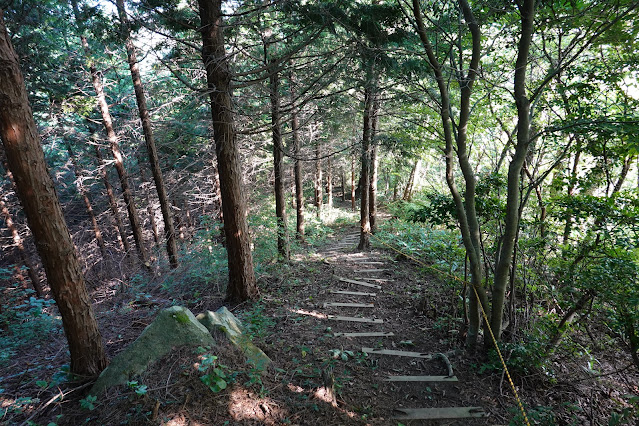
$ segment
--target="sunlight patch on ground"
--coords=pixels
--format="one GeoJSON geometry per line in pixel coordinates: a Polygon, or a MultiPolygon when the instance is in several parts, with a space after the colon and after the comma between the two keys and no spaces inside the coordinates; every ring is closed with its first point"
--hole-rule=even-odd
{"type": "Polygon", "coordinates": [[[231,391],[229,401],[229,413],[235,421],[250,420],[256,420],[261,422],[261,424],[278,424],[288,415],[287,411],[282,409],[276,402],[269,398],[262,398],[258,397],[248,390],[238,386],[231,391]]]}
{"type": "Polygon", "coordinates": [[[329,317],[325,314],[320,313],[313,311],[308,311],[300,309],[289,309],[289,311],[295,313],[303,315],[312,316],[316,318],[322,319],[326,319],[329,317]]]}

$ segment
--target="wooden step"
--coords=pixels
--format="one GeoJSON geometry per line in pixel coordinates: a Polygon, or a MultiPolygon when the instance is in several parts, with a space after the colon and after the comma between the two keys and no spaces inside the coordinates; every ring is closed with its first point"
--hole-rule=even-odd
{"type": "Polygon", "coordinates": [[[394,336],[394,332],[350,332],[352,333],[346,332],[348,333],[335,333],[334,332],[333,337],[387,337],[394,336]]]}
{"type": "Polygon", "coordinates": [[[386,264],[384,262],[376,261],[370,261],[364,260],[366,261],[361,261],[357,259],[353,259],[353,262],[364,265],[382,265],[386,264]]]}
{"type": "Polygon", "coordinates": [[[408,357],[428,359],[428,360],[432,359],[435,355],[424,353],[407,351],[403,351],[382,349],[378,349],[363,347],[361,351],[370,354],[387,355],[408,357]]]}
{"type": "Polygon", "coordinates": [[[402,420],[421,420],[454,419],[480,417],[484,417],[487,415],[481,407],[447,407],[445,408],[399,408],[394,411],[400,414],[393,417],[393,419],[402,420]]]}
{"type": "Polygon", "coordinates": [[[359,303],[339,302],[328,302],[323,305],[324,308],[329,307],[342,307],[363,308],[374,308],[374,304],[370,303],[369,304],[365,303],[359,303]]]}
{"type": "Polygon", "coordinates": [[[372,288],[381,289],[381,286],[376,284],[367,283],[362,281],[353,280],[337,276],[336,277],[339,281],[354,284],[368,287],[372,288]]]}
{"type": "Polygon", "coordinates": [[[336,294],[348,295],[357,296],[365,296],[376,297],[376,293],[359,292],[353,291],[352,291],[331,290],[330,289],[329,293],[336,294]]]}
{"type": "Polygon", "coordinates": [[[338,316],[332,315],[328,315],[327,318],[332,320],[343,321],[358,322],[367,323],[371,323],[380,324],[384,322],[382,319],[370,318],[354,317],[338,316]]]}
{"type": "Polygon", "coordinates": [[[394,382],[457,382],[458,380],[456,376],[390,376],[383,381],[394,382]]]}
{"type": "Polygon", "coordinates": [[[355,273],[372,273],[383,272],[387,270],[388,269],[361,269],[363,270],[358,270],[352,271],[355,273]]]}

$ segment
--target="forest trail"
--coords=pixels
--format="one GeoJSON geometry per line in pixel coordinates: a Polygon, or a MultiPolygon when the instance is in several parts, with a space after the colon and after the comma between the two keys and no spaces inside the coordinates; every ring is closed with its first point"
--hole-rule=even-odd
{"type": "MultiPolygon", "coordinates": [[[[418,327],[417,332],[422,335],[415,338],[415,329],[408,317],[414,316],[411,306],[396,303],[405,283],[402,277],[395,279],[398,262],[392,259],[391,254],[375,250],[363,252],[357,250],[359,235],[351,231],[335,243],[325,248],[320,252],[333,270],[329,287],[317,297],[316,304],[331,336],[337,349],[332,350],[332,358],[345,360],[359,353],[366,357],[373,369],[362,374],[372,374],[375,381],[369,385],[383,394],[395,396],[394,401],[384,401],[388,406],[381,406],[375,397],[370,402],[388,417],[379,421],[397,424],[407,421],[414,425],[416,421],[432,421],[447,420],[447,424],[486,424],[481,418],[487,415],[481,406],[463,404],[459,397],[471,385],[459,380],[448,357],[457,353],[453,350],[443,354],[444,349],[428,338],[428,327],[418,327]]],[[[348,393],[350,389],[342,389],[342,393],[348,393]]],[[[328,378],[330,386],[334,378],[328,378]]]]}

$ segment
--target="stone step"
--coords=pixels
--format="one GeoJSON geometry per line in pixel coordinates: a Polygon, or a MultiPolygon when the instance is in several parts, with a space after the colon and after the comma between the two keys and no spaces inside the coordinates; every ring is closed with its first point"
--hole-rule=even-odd
{"type": "Polygon", "coordinates": [[[332,315],[328,315],[327,318],[331,320],[344,321],[356,322],[369,323],[382,324],[384,321],[381,319],[372,318],[352,317],[340,316],[332,315]]]}
{"type": "Polygon", "coordinates": [[[434,355],[425,353],[406,351],[392,350],[382,349],[378,349],[363,347],[361,351],[370,354],[386,355],[418,358],[429,359],[427,360],[433,359],[434,355]]]}
{"type": "Polygon", "coordinates": [[[393,419],[402,420],[426,420],[449,419],[454,419],[480,417],[484,417],[487,415],[481,407],[448,407],[444,408],[399,408],[394,411],[400,414],[394,416],[393,419]]]}

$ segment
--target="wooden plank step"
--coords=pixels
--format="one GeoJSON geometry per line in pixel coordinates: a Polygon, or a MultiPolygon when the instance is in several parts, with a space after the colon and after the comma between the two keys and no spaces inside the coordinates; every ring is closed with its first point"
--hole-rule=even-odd
{"type": "Polygon", "coordinates": [[[372,288],[381,289],[381,286],[376,284],[367,283],[362,281],[353,280],[337,276],[336,277],[339,281],[354,284],[368,287],[372,288]]]}
{"type": "Polygon", "coordinates": [[[343,321],[356,322],[369,323],[382,324],[384,321],[381,319],[372,318],[352,317],[329,315],[328,314],[327,318],[332,320],[343,321]]]}
{"type": "Polygon", "coordinates": [[[353,262],[364,265],[382,265],[386,264],[384,262],[376,261],[362,261],[358,259],[353,259],[353,262]]]}
{"type": "Polygon", "coordinates": [[[387,270],[385,269],[361,269],[363,270],[358,270],[352,271],[355,273],[372,273],[383,272],[387,270]]]}
{"type": "Polygon", "coordinates": [[[390,376],[383,381],[394,382],[457,382],[458,380],[456,376],[390,376]]]}
{"type": "Polygon", "coordinates": [[[394,332],[349,332],[343,333],[339,332],[341,333],[335,333],[334,332],[333,337],[387,337],[394,336],[394,332]]]}
{"type": "Polygon", "coordinates": [[[422,420],[451,419],[455,419],[477,417],[484,417],[487,415],[481,407],[448,407],[444,408],[399,408],[394,411],[400,413],[392,418],[400,420],[422,420]]]}
{"type": "Polygon", "coordinates": [[[382,349],[378,349],[363,347],[362,352],[373,354],[385,355],[400,356],[417,358],[421,358],[431,360],[435,355],[424,353],[407,351],[403,351],[382,349]]]}
{"type": "Polygon", "coordinates": [[[376,293],[359,292],[353,291],[352,291],[331,290],[330,289],[329,293],[336,294],[348,295],[359,296],[365,296],[376,297],[376,293]]]}
{"type": "Polygon", "coordinates": [[[363,308],[374,308],[374,304],[370,303],[359,303],[339,302],[328,302],[323,305],[324,308],[329,307],[342,307],[363,308]]]}

